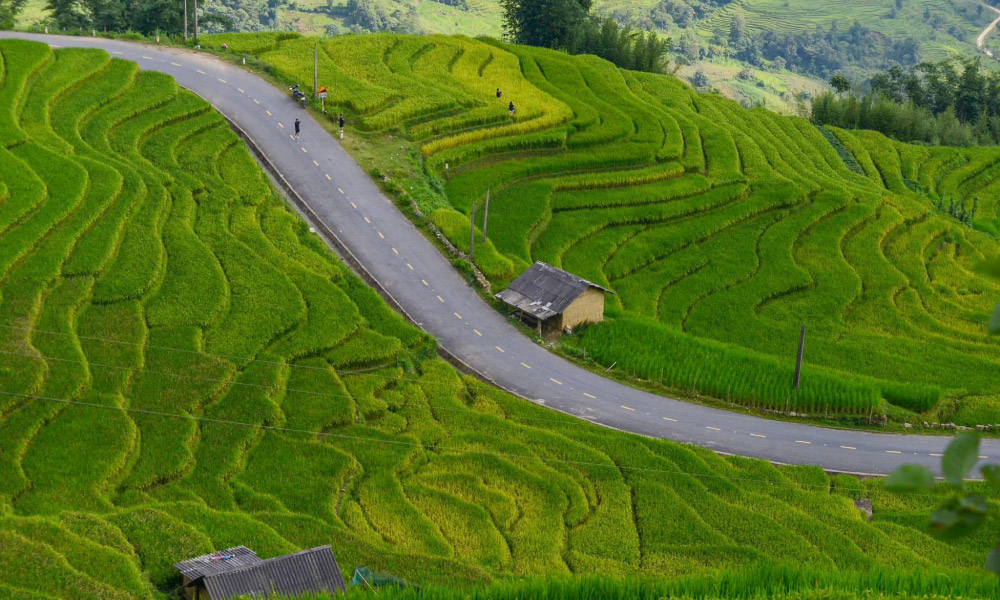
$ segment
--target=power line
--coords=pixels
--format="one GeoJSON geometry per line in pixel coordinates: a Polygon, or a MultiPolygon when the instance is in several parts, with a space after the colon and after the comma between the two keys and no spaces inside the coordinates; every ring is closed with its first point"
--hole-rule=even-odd
{"type": "MultiPolygon", "coordinates": [[[[94,408],[220,425],[237,426],[253,429],[293,434],[304,434],[322,439],[329,438],[412,447],[435,453],[471,454],[509,459],[539,460],[546,463],[563,464],[580,467],[610,468],[615,470],[670,475],[683,475],[698,478],[724,480],[733,482],[791,486],[797,488],[812,488],[829,491],[829,485],[811,484],[805,482],[779,481],[747,477],[743,478],[739,477],[646,467],[633,467],[621,465],[547,457],[538,455],[510,453],[462,448],[451,448],[412,441],[379,439],[370,437],[329,432],[323,432],[199,416],[101,404],[75,400],[0,391],[0,395],[20,398],[28,400],[39,400],[89,408],[94,408]]],[[[915,493],[893,493],[894,496],[914,496],[927,497],[927,494],[915,493]]]]}
{"type": "MultiPolygon", "coordinates": [[[[10,355],[26,358],[31,360],[61,362],[101,368],[147,373],[179,379],[185,379],[209,383],[228,383],[234,386],[240,386],[277,392],[296,393],[340,399],[345,398],[353,401],[357,401],[354,395],[348,394],[255,384],[220,378],[199,377],[190,375],[173,373],[138,367],[117,366],[63,358],[38,355],[0,350],[0,355],[10,355]]],[[[536,417],[518,417],[524,420],[577,426],[594,424],[588,421],[573,418],[559,419],[536,417]]],[[[401,378],[392,381],[408,381],[417,384],[450,385],[442,382],[401,378]]],[[[427,406],[433,410],[442,411],[459,411],[460,409],[428,403],[427,406]]],[[[392,367],[374,367],[368,371],[383,369],[392,367]]],[[[272,363],[276,364],[284,365],[284,363],[272,363]]]]}

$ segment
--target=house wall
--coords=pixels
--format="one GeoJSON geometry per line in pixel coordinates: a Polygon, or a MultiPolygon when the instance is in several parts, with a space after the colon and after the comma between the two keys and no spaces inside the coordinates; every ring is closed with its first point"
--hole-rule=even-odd
{"type": "Polygon", "coordinates": [[[559,317],[559,330],[574,328],[583,322],[603,322],[605,301],[604,292],[595,288],[589,288],[568,306],[559,317]]]}

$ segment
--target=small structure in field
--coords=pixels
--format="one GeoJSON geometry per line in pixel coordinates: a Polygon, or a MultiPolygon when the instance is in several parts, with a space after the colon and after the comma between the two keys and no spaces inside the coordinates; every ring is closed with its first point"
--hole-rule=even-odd
{"type": "Polygon", "coordinates": [[[345,585],[331,547],[327,545],[268,559],[260,559],[255,552],[243,546],[235,547],[190,559],[173,565],[181,572],[186,595],[190,600],[227,600],[238,597],[265,599],[273,594],[290,597],[327,592],[331,595],[345,590],[345,585]]]}
{"type": "Polygon", "coordinates": [[[543,262],[538,261],[516,279],[504,290],[495,296],[517,310],[522,320],[526,318],[533,326],[550,331],[564,331],[573,328],[582,323],[602,321],[604,316],[605,293],[613,293],[605,288],[543,262]]]}

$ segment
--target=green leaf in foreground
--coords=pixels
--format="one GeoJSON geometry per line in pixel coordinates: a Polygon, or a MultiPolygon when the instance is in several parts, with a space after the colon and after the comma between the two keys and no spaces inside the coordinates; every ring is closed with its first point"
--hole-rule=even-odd
{"type": "Polygon", "coordinates": [[[956,487],[961,487],[965,478],[973,469],[978,459],[979,436],[971,432],[966,432],[956,437],[949,445],[945,452],[942,462],[942,469],[947,482],[956,487]]]}
{"type": "Polygon", "coordinates": [[[922,465],[903,465],[895,471],[886,479],[885,484],[886,488],[897,493],[903,493],[924,490],[932,490],[935,486],[935,478],[929,469],[922,465]]]}
{"type": "Polygon", "coordinates": [[[980,469],[986,481],[992,486],[996,488],[1000,488],[1000,465],[985,465],[980,469]]]}

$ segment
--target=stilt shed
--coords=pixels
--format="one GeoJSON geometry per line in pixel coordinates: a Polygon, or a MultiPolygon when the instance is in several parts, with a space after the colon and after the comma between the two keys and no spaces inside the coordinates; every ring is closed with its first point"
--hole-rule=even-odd
{"type": "Polygon", "coordinates": [[[535,263],[495,297],[517,310],[522,319],[544,330],[564,331],[586,322],[601,322],[604,316],[605,293],[613,293],[603,287],[540,261],[535,263]]]}

